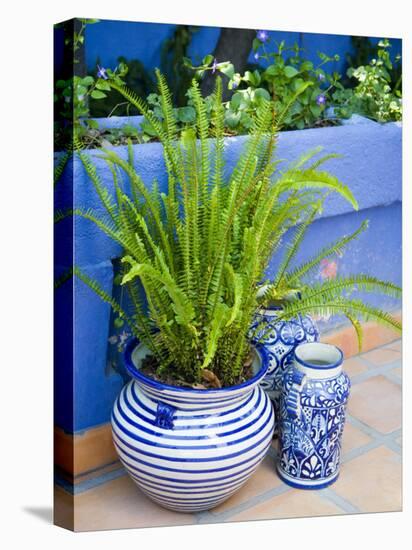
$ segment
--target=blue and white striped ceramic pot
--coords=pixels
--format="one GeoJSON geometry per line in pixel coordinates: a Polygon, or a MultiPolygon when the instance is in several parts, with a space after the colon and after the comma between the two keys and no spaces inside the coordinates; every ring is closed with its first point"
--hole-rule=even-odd
{"type": "Polygon", "coordinates": [[[280,399],[282,387],[282,381],[284,374],[293,361],[295,349],[297,345],[308,342],[314,342],[319,340],[319,331],[313,319],[308,315],[300,315],[290,320],[278,320],[279,313],[282,309],[279,305],[258,310],[255,316],[251,329],[252,341],[261,343],[267,352],[269,360],[269,365],[266,375],[261,383],[262,388],[266,391],[274,406],[276,422],[275,429],[275,435],[277,435],[277,419],[279,415],[280,399]]]}
{"type": "Polygon", "coordinates": [[[135,340],[129,343],[125,351],[125,362],[132,379],[122,390],[114,405],[112,416],[112,427],[114,443],[121,461],[132,478],[143,492],[160,505],[173,510],[189,512],[211,509],[229,497],[247,481],[262,461],[271,443],[274,424],[274,415],[271,403],[259,384],[265,375],[268,365],[265,349],[255,349],[253,365],[254,376],[240,385],[224,388],[206,390],[177,387],[160,383],[139,372],[139,366],[143,357],[150,352],[135,340]]]}
{"type": "Polygon", "coordinates": [[[335,481],[339,474],[342,435],[344,427],[346,406],[350,390],[350,379],[342,369],[343,355],[340,349],[332,345],[320,343],[306,343],[295,348],[295,358],[293,366],[284,374],[281,404],[279,448],[277,468],[280,476],[286,483],[294,487],[306,489],[318,489],[326,487],[335,481]]]}

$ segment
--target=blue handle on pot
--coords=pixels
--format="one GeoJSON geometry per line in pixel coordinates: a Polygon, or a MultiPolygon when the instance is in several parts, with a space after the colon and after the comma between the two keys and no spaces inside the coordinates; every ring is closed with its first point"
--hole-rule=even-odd
{"type": "Polygon", "coordinates": [[[176,408],[172,407],[172,406],[162,402],[158,402],[155,420],[155,425],[161,428],[173,430],[174,426],[174,413],[176,412],[176,408]]]}
{"type": "Polygon", "coordinates": [[[300,371],[295,368],[292,374],[292,384],[287,395],[285,400],[285,404],[288,415],[292,418],[299,418],[301,414],[301,392],[304,385],[306,381],[306,375],[300,371]]]}

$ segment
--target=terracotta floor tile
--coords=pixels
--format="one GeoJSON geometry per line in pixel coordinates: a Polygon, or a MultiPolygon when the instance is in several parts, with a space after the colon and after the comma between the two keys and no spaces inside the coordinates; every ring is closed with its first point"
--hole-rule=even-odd
{"type": "MultiPolygon", "coordinates": [[[[123,469],[119,460],[114,463],[106,466],[95,471],[79,475],[74,478],[74,484],[77,485],[85,482],[113,472],[123,470],[123,469]]],[[[61,477],[65,477],[63,472],[61,477]]]]}
{"type": "Polygon", "coordinates": [[[142,493],[128,476],[124,476],[94,489],[75,496],[75,531],[81,531],[145,527],[179,525],[191,524],[195,522],[193,514],[179,513],[164,509],[153,502],[142,493]]]}
{"type": "Polygon", "coordinates": [[[363,512],[399,511],[401,507],[401,465],[400,458],[397,454],[383,446],[381,446],[342,465],[340,477],[332,487],[333,491],[355,505],[363,512]]]}
{"type": "Polygon", "coordinates": [[[310,491],[291,489],[285,493],[281,494],[240,513],[230,517],[230,521],[260,520],[267,519],[275,519],[299,517],[308,517],[340,514],[344,513],[339,507],[310,491]]]}
{"type": "Polygon", "coordinates": [[[384,348],[379,348],[364,354],[362,357],[375,365],[379,365],[378,366],[392,363],[401,359],[401,352],[396,350],[384,348]]]}
{"type": "Polygon", "coordinates": [[[389,433],[401,427],[402,403],[402,396],[400,386],[381,375],[379,375],[353,386],[351,392],[348,405],[348,410],[353,416],[382,433],[389,433]]]}
{"type": "Polygon", "coordinates": [[[402,340],[397,340],[397,341],[390,343],[385,346],[385,349],[389,349],[397,351],[402,352],[402,340]]]}
{"type": "Polygon", "coordinates": [[[345,361],[343,365],[344,369],[349,376],[350,377],[352,377],[362,373],[368,370],[368,368],[366,364],[360,359],[356,357],[355,357],[345,360],[345,361]]]}
{"type": "MultiPolygon", "coordinates": [[[[394,331],[389,327],[385,327],[381,325],[374,322],[368,322],[363,325],[363,330],[364,334],[363,341],[363,347],[364,351],[372,350],[386,344],[394,342],[394,331]]],[[[401,312],[396,312],[398,313],[394,313],[394,317],[399,320],[401,320],[401,312]]],[[[358,353],[356,350],[355,355],[358,353]]]]}
{"type": "Polygon", "coordinates": [[[254,497],[279,486],[283,484],[278,476],[275,469],[275,459],[267,456],[253,476],[241,489],[226,501],[211,511],[214,513],[225,511],[249,500],[254,497]]]}
{"type": "MultiPolygon", "coordinates": [[[[145,496],[127,476],[123,476],[74,497],[75,506],[74,521],[75,531],[193,524],[197,521],[195,515],[174,512],[161,508],[145,496]]],[[[343,464],[340,478],[330,489],[364,512],[401,510],[401,457],[384,445],[365,453],[343,464]]],[[[401,387],[381,374],[353,385],[347,411],[354,417],[382,433],[390,433],[401,427],[401,387]]],[[[229,517],[228,521],[287,518],[343,514],[342,508],[315,492],[288,489],[285,493],[270,498],[242,512],[229,517]]],[[[212,511],[217,514],[246,503],[253,498],[282,485],[276,473],[274,458],[268,456],[248,483],[227,501],[212,511]]],[[[401,360],[401,339],[361,355],[376,366],[394,363],[401,360]]],[[[343,455],[370,443],[371,437],[347,421],[343,436],[343,455]]],[[[56,488],[55,509],[54,513],[56,522],[69,527],[73,520],[71,509],[72,497],[60,488],[56,488]]],[[[345,368],[351,378],[370,370],[359,357],[353,357],[345,361],[345,368]]],[[[401,379],[402,368],[394,364],[390,372],[401,379]]],[[[273,439],[272,446],[277,449],[278,441],[273,439]]],[[[399,436],[395,443],[403,445],[399,436]]]]}
{"type": "Polygon", "coordinates": [[[363,432],[348,422],[346,421],[343,434],[342,445],[343,455],[370,442],[371,438],[363,432]]]}

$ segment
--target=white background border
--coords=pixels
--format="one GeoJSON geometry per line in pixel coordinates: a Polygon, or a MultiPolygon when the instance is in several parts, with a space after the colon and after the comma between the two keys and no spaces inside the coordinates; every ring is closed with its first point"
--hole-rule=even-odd
{"type": "MultiPolygon", "coordinates": [[[[405,441],[404,465],[404,512],[213,525],[73,534],[49,524],[27,509],[47,510],[52,504],[52,24],[73,17],[274,29],[278,30],[402,37],[404,40],[404,94],[405,114],[409,115],[410,81],[411,81],[411,15],[406,12],[409,1],[341,0],[341,2],[254,0],[136,0],[113,1],[27,2],[12,0],[2,5],[0,103],[1,191],[1,518],[0,541],[5,549],[42,548],[223,548],[233,544],[236,548],[331,547],[333,550],[368,547],[375,550],[392,548],[403,540],[409,540],[410,520],[410,445],[405,441]]],[[[411,163],[410,115],[404,125],[404,304],[410,303],[410,286],[407,281],[411,279],[411,201],[410,201],[411,163]]],[[[411,424],[406,420],[411,414],[411,389],[404,391],[404,435],[411,424]]],[[[410,387],[410,341],[403,352],[406,388],[410,387]]],[[[408,341],[409,313],[404,305],[404,339],[408,341]]]]}

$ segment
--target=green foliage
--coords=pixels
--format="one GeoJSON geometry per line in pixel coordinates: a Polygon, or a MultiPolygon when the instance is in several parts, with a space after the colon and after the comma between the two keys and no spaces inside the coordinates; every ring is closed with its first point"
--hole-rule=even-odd
{"type": "Polygon", "coordinates": [[[346,74],[356,82],[354,88],[344,88],[338,85],[333,97],[335,105],[335,113],[341,117],[348,117],[355,112],[379,122],[402,120],[401,72],[395,84],[392,80],[393,64],[389,53],[390,43],[385,39],[378,42],[377,56],[367,64],[349,68],[346,74]]]}
{"type": "MultiPolygon", "coordinates": [[[[121,55],[117,60],[117,66],[124,84],[136,91],[139,96],[145,97],[153,90],[155,85],[151,74],[138,59],[128,59],[121,55]],[[123,69],[121,68],[127,68],[127,71],[123,69]]],[[[107,93],[111,87],[107,85],[105,91],[106,97],[97,99],[92,94],[89,103],[89,108],[90,116],[95,117],[126,116],[132,116],[138,114],[137,110],[132,107],[128,102],[125,102],[121,95],[114,91],[107,93]]],[[[120,136],[115,136],[116,132],[110,132],[107,136],[103,136],[104,138],[108,137],[109,141],[119,139],[120,136]]],[[[97,61],[97,67],[101,63],[97,61]]],[[[100,83],[104,86],[103,82],[100,83]]]]}
{"type": "Polygon", "coordinates": [[[133,312],[129,315],[93,281],[76,269],[75,274],[104,300],[108,302],[129,325],[132,332],[148,345],[159,361],[159,374],[168,369],[189,383],[200,382],[205,369],[213,372],[225,386],[242,381],[244,364],[249,351],[248,331],[259,303],[256,290],[263,277],[273,250],[279,247],[282,237],[288,229],[310,216],[323,188],[338,193],[356,205],[348,189],[329,174],[306,165],[313,157],[313,152],[294,164],[289,171],[278,172],[278,163],[273,160],[276,138],[272,104],[266,100],[254,118],[244,150],[232,171],[228,175],[223,153],[224,115],[221,83],[218,79],[211,104],[203,99],[196,81],[192,83],[191,94],[196,122],[179,137],[170,92],[162,75],[157,72],[160,100],[161,120],[151,112],[149,105],[124,86],[110,80],[110,85],[144,115],[162,141],[168,180],[167,190],[161,193],[156,184],[149,191],[136,171],[131,154],[128,161],[122,159],[112,150],[104,149],[101,154],[113,176],[114,195],[109,194],[88,155],[81,151],[77,152],[105,210],[105,215],[79,210],[57,214],[57,222],[72,214],[87,218],[122,246],[122,282],[133,302],[133,312]],[[124,189],[125,180],[130,186],[130,196],[124,189]]]}
{"type": "Polygon", "coordinates": [[[71,153],[67,151],[60,154],[59,160],[57,164],[54,169],[54,185],[55,187],[60,180],[66,166],[68,162],[71,157],[71,153]]]}
{"type": "Polygon", "coordinates": [[[255,55],[267,62],[265,69],[257,68],[252,72],[247,70],[243,76],[236,72],[228,87],[236,86],[237,93],[241,93],[247,97],[254,91],[263,90],[267,92],[273,100],[276,112],[283,113],[282,126],[286,129],[299,129],[319,125],[325,117],[325,112],[330,100],[330,94],[340,77],[337,73],[329,73],[325,71],[325,65],[340,58],[336,55],[332,57],[319,53],[320,60],[317,66],[301,56],[301,50],[296,44],[290,48],[286,47],[283,40],[274,51],[268,51],[269,41],[265,44],[255,44],[255,55]]]}
{"type": "Polygon", "coordinates": [[[290,243],[286,247],[283,259],[275,276],[262,287],[260,298],[262,305],[266,306],[275,303],[283,307],[280,318],[290,319],[300,314],[331,315],[344,315],[352,324],[358,337],[359,350],[362,344],[362,326],[360,321],[373,320],[397,331],[401,331],[401,323],[386,312],[361,301],[349,297],[353,292],[360,291],[382,294],[399,299],[401,295],[401,289],[389,281],[382,281],[367,274],[358,274],[328,279],[319,283],[311,283],[305,282],[305,277],[318,267],[323,259],[335,254],[341,254],[346,246],[360,236],[368,228],[368,222],[363,222],[357,230],[351,234],[343,237],[325,247],[311,258],[296,267],[291,268],[292,261],[296,257],[305,235],[309,227],[321,210],[323,200],[315,204],[311,213],[304,222],[296,227],[290,243]]]}
{"type": "MultiPolygon", "coordinates": [[[[91,148],[125,143],[128,138],[132,138],[134,142],[142,143],[150,140],[154,136],[147,132],[138,132],[130,128],[120,129],[100,130],[97,123],[89,117],[129,116],[138,114],[137,110],[110,87],[108,80],[116,79],[119,84],[124,84],[132,89],[141,97],[148,96],[155,87],[151,74],[146,70],[140,60],[136,59],[129,60],[120,55],[116,69],[103,68],[106,74],[105,78],[101,78],[95,73],[82,76],[76,74],[67,80],[60,79],[55,84],[54,96],[56,125],[55,140],[57,149],[69,149],[73,133],[84,146],[91,148]]],[[[161,48],[161,63],[162,69],[173,83],[173,96],[176,103],[183,106],[181,113],[182,122],[190,122],[190,110],[185,105],[185,94],[190,84],[191,74],[184,67],[183,60],[196,27],[179,25],[172,36],[164,41],[161,48]]],[[[86,26],[100,21],[89,19],[80,19],[80,29],[72,35],[68,32],[64,43],[73,51],[73,60],[76,65],[80,62],[77,56],[80,48],[84,43],[86,26]]]]}
{"type": "MultiPolygon", "coordinates": [[[[58,80],[55,85],[55,106],[57,113],[57,120],[67,124],[64,131],[60,130],[57,140],[61,143],[61,148],[70,148],[72,138],[79,140],[87,146],[92,145],[95,139],[98,134],[97,130],[98,126],[96,122],[88,118],[90,116],[89,103],[90,99],[95,101],[105,99],[111,88],[108,81],[102,78],[96,78],[90,75],[83,77],[75,75],[67,80],[58,80]]],[[[121,63],[113,72],[109,69],[106,70],[107,78],[119,84],[124,84],[123,79],[127,73],[128,69],[125,64],[121,63]]]]}
{"type": "MultiPolygon", "coordinates": [[[[401,66],[398,56],[392,63],[389,53],[390,42],[382,39],[376,48],[367,42],[357,41],[356,56],[348,59],[354,64],[347,70],[348,80],[344,85],[339,74],[325,70],[329,63],[339,60],[339,56],[320,53],[317,65],[306,59],[298,45],[287,46],[284,41],[271,47],[271,39],[262,41],[257,38],[253,41],[254,58],[265,61],[265,67],[251,64],[243,74],[238,73],[230,61],[217,62],[209,53],[197,67],[186,57],[194,27],[178,26],[173,36],[162,44],[162,66],[173,85],[171,92],[174,105],[173,116],[179,135],[196,126],[196,114],[191,88],[187,86],[192,73],[200,81],[207,71],[224,75],[232,95],[224,103],[224,135],[246,134],[252,129],[254,118],[259,116],[267,100],[272,102],[278,129],[299,129],[337,124],[339,118],[346,118],[357,112],[380,122],[402,119],[401,91],[402,87],[401,66]],[[377,56],[368,62],[369,55],[375,52],[377,56]]],[[[106,69],[106,78],[99,78],[94,75],[76,76],[68,80],[60,80],[56,83],[55,96],[57,118],[73,121],[73,129],[70,125],[65,131],[59,126],[56,140],[58,149],[70,148],[71,132],[87,148],[124,144],[130,139],[136,144],[160,139],[153,125],[146,116],[139,129],[126,125],[122,128],[101,130],[91,116],[133,115],[140,112],[116,90],[112,84],[125,85],[140,97],[147,97],[148,111],[163,125],[163,116],[160,95],[153,91],[152,78],[139,61],[120,57],[118,67],[113,71],[106,69]]],[[[212,126],[213,95],[204,99],[210,130],[212,126]]],[[[74,52],[81,46],[85,25],[95,20],[83,20],[82,29],[76,34],[74,52]]]]}
{"type": "MultiPolygon", "coordinates": [[[[228,87],[234,92],[229,100],[223,103],[225,135],[247,134],[252,127],[254,118],[260,115],[267,101],[271,101],[278,127],[284,129],[293,129],[319,125],[323,119],[330,92],[339,77],[338,74],[328,75],[321,66],[334,59],[320,53],[321,63],[315,68],[311,63],[300,58],[297,54],[299,50],[296,45],[293,49],[295,55],[284,61],[283,54],[287,49],[282,42],[276,53],[266,55],[275,58],[265,71],[257,68],[253,71],[246,71],[243,76],[235,72],[234,66],[229,62],[216,63],[211,55],[204,56],[201,66],[194,67],[188,58],[184,58],[184,66],[188,69],[194,70],[198,80],[208,71],[218,72],[228,77],[228,87]]],[[[179,132],[183,132],[188,128],[194,127],[196,118],[191,88],[186,93],[186,105],[173,109],[173,115],[179,132]]],[[[156,93],[151,93],[147,98],[150,112],[162,123],[162,115],[160,96],[156,93]]],[[[141,125],[142,134],[141,141],[147,141],[158,138],[156,131],[146,118],[141,125]]],[[[205,100],[207,118],[212,119],[213,96],[208,96],[205,100]]]]}
{"type": "MultiPolygon", "coordinates": [[[[80,135],[82,131],[81,118],[89,116],[89,112],[87,104],[87,97],[93,89],[94,82],[94,78],[90,76],[81,77],[75,74],[67,80],[61,79],[57,80],[54,85],[55,121],[56,119],[55,135],[56,149],[71,149],[70,144],[72,133],[80,135]]],[[[80,63],[78,56],[80,50],[84,43],[86,26],[92,24],[98,23],[98,19],[76,19],[80,26],[75,25],[75,30],[69,32],[65,28],[65,34],[64,41],[65,47],[71,52],[76,73],[76,65],[80,63]]],[[[70,25],[70,31],[72,30],[72,25],[70,25]]]]}
{"type": "MultiPolygon", "coordinates": [[[[386,40],[382,40],[375,44],[368,37],[360,36],[351,36],[351,41],[352,53],[347,53],[346,58],[347,66],[353,68],[367,65],[373,58],[377,58],[381,42],[383,42],[390,48],[390,43],[386,40]]],[[[401,91],[402,88],[401,82],[397,82],[401,80],[402,69],[401,56],[397,55],[391,68],[387,69],[390,75],[390,82],[391,88],[397,85],[401,91]]],[[[341,83],[348,87],[352,87],[357,83],[352,81],[349,77],[341,83]]]]}
{"type": "Polygon", "coordinates": [[[228,88],[234,92],[226,107],[225,123],[229,129],[238,133],[246,133],[250,127],[253,113],[260,108],[262,100],[272,100],[276,111],[284,129],[299,129],[320,125],[325,118],[325,110],[330,101],[331,95],[340,77],[337,73],[328,74],[324,66],[330,62],[340,60],[338,55],[331,57],[319,52],[320,61],[317,66],[300,55],[302,51],[297,45],[287,47],[284,41],[274,46],[273,51],[269,51],[270,39],[264,44],[256,37],[253,46],[256,59],[263,59],[266,63],[265,69],[259,66],[252,67],[242,75],[238,73],[230,62],[215,63],[211,55],[204,57],[202,65],[195,67],[186,59],[186,65],[196,71],[197,78],[201,78],[207,70],[215,70],[229,77],[228,88]]]}

